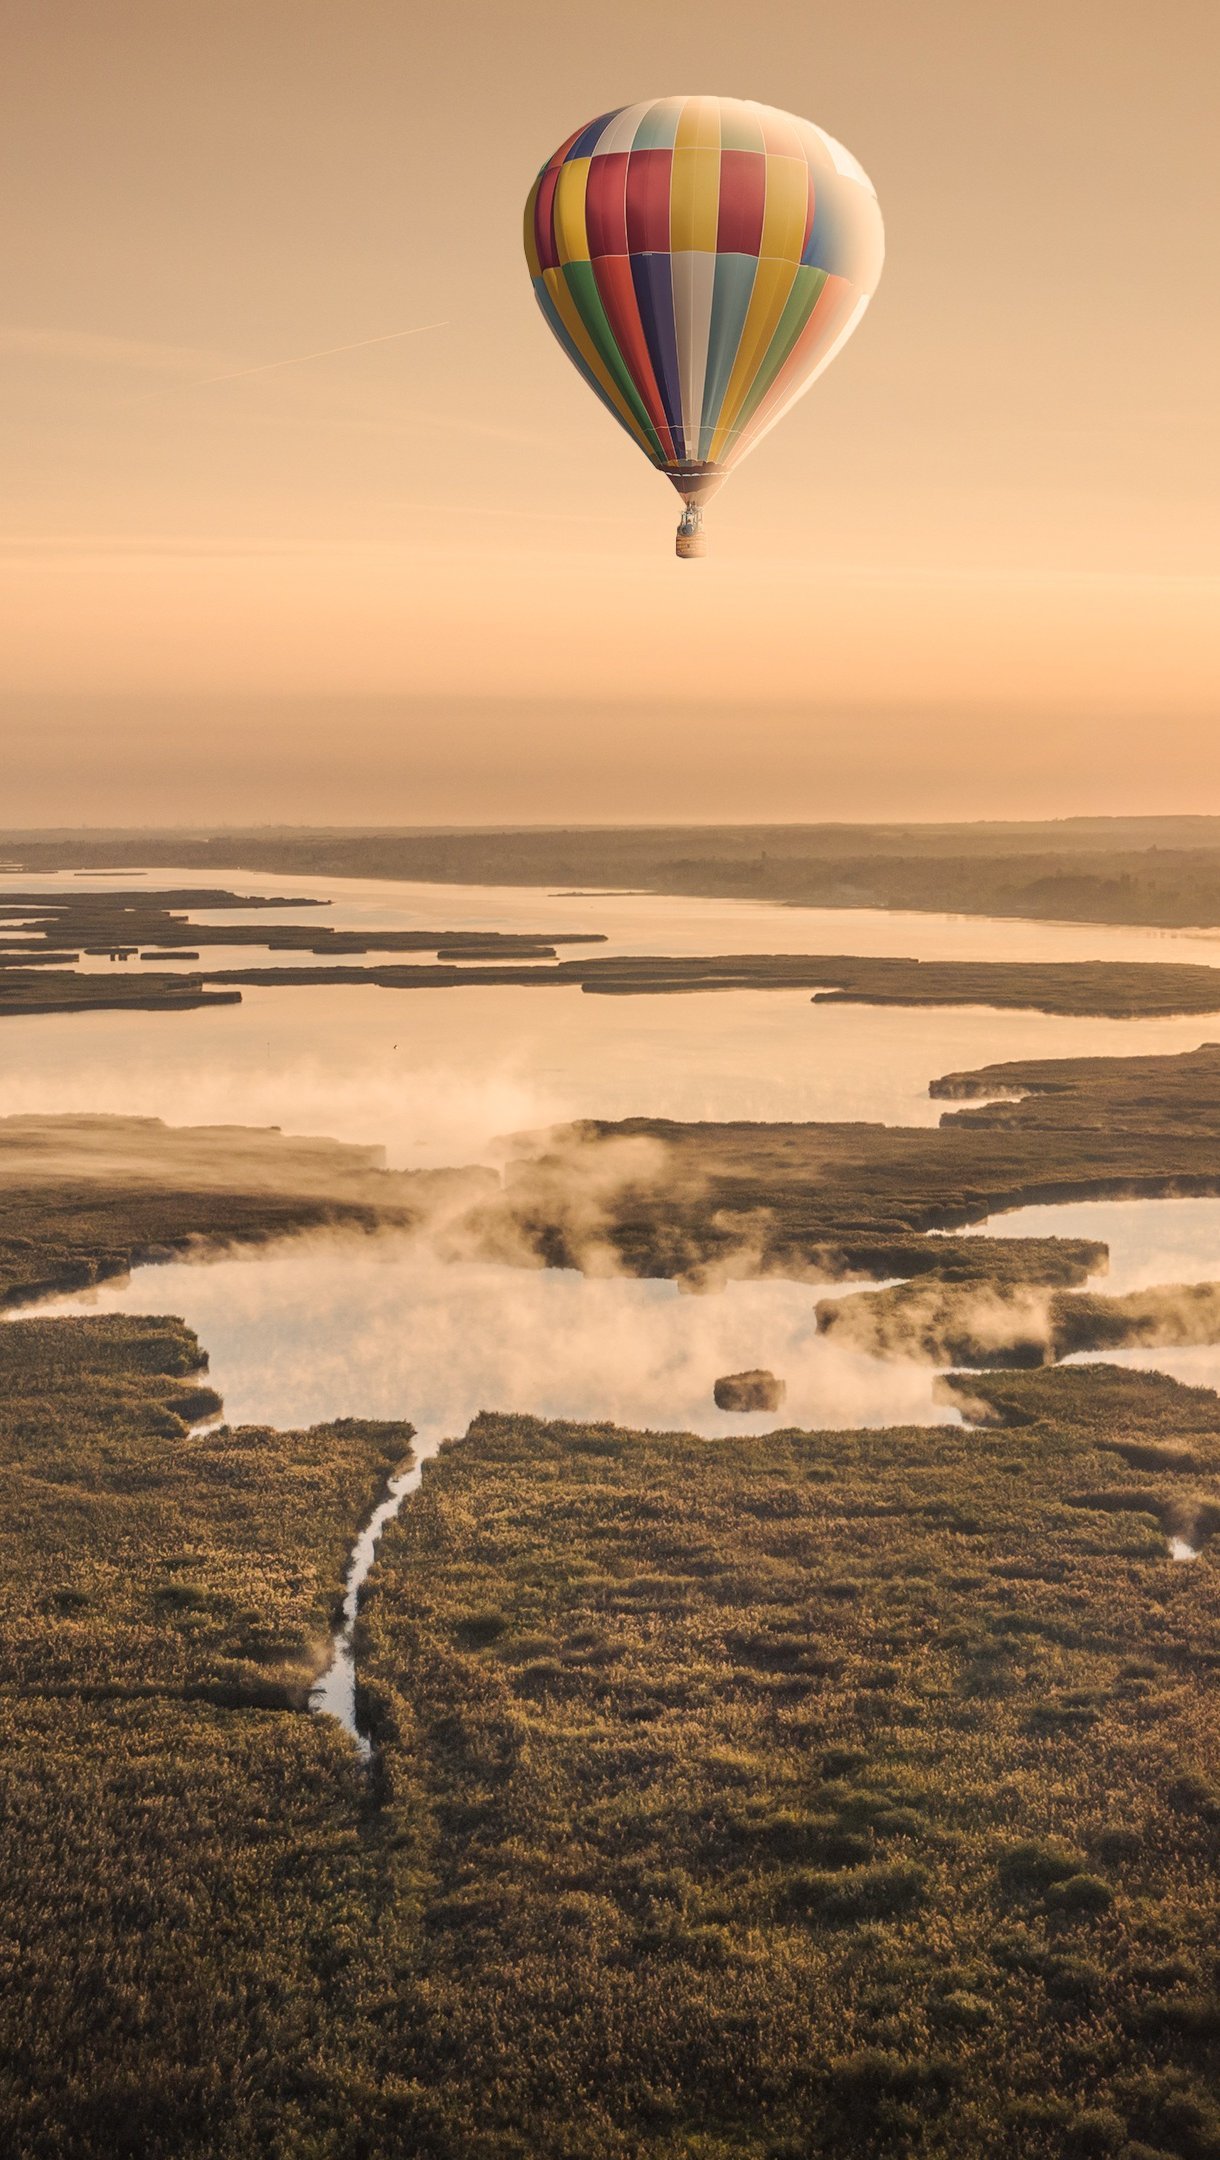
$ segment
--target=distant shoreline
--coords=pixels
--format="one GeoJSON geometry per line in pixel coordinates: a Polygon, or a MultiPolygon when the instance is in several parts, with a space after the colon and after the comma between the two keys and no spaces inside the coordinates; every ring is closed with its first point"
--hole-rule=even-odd
{"type": "Polygon", "coordinates": [[[794,907],[985,915],[994,918],[1202,930],[1220,926],[1220,818],[1183,816],[984,824],[758,825],[453,828],[374,830],[365,828],[10,830],[0,834],[7,874],[146,872],[156,867],[541,888],[580,899],[607,892],[747,900],[794,907]]]}

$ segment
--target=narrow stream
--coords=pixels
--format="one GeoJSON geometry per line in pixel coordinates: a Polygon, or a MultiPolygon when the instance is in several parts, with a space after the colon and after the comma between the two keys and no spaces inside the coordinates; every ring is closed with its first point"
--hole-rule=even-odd
{"type": "MultiPolygon", "coordinates": [[[[172,1123],[260,1124],[386,1145],[390,1162],[414,1167],[498,1159],[498,1135],[578,1117],[670,1116],[679,1119],[852,1119],[934,1127],[947,1107],[926,1092],[934,1075],[1011,1058],[1188,1051],[1217,1031],[1213,1017],[1108,1021],[1015,1011],[814,1005],[806,992],[748,991],[618,1000],[534,986],[415,990],[405,1000],[376,987],[248,989],[242,1004],[174,1015],[135,1012],[12,1016],[6,1022],[0,1113],[104,1111],[162,1116],[172,1123]]],[[[354,1635],[358,1602],[383,1529],[420,1482],[423,1462],[484,1407],[720,1436],[763,1432],[958,1423],[959,1411],[936,1401],[932,1367],[868,1358],[817,1332],[814,1304],[857,1287],[776,1280],[732,1282],[717,1297],[689,1297],[670,1282],[435,1261],[416,1241],[392,1234],[318,1234],[251,1251],[186,1259],[41,1306],[43,1313],[164,1311],[180,1314],[205,1344],[227,1422],[291,1430],[350,1415],[416,1423],[412,1467],[393,1477],[351,1550],[330,1664],[309,1695],[313,1711],[338,1718],[366,1762],[372,1746],[357,1722],[354,1635]],[[779,1414],[720,1412],[712,1395],[717,1377],[764,1365],[788,1390],[779,1414]]],[[[325,900],[318,927],[598,932],[603,953],[848,952],[936,959],[1220,961],[1220,935],[899,913],[789,909],[762,902],[293,877],[289,892],[325,900]]],[[[1220,1277],[1220,1198],[1031,1207],[974,1227],[991,1235],[1085,1234],[1110,1244],[1106,1292],[1220,1277]]],[[[260,878],[162,869],[81,877],[7,874],[0,891],[88,890],[149,875],[159,887],[271,890],[260,878]]],[[[1149,1366],[1192,1384],[1220,1387],[1220,1345],[1107,1353],[1107,1362],[1149,1366]]],[[[207,910],[194,920],[300,926],[299,910],[207,910]]],[[[1168,1541],[1176,1561],[1199,1557],[1180,1535],[1168,1541]]],[[[277,966],[314,957],[280,953],[277,966]]]]}
{"type": "MultiPolygon", "coordinates": [[[[294,1236],[265,1247],[183,1257],[39,1306],[41,1314],[168,1311],[181,1315],[208,1350],[211,1381],[223,1398],[226,1423],[293,1430],[352,1415],[414,1424],[412,1464],[392,1478],[351,1549],[329,1664],[309,1694],[313,1712],[338,1718],[366,1763],[373,1749],[358,1720],[354,1638],[358,1604],[384,1527],[420,1484],[423,1463],[483,1409],[514,1409],[544,1418],[609,1419],[628,1428],[696,1432],[710,1440],[792,1427],[808,1431],[960,1422],[959,1410],[936,1399],[934,1367],[853,1353],[816,1329],[815,1304],[859,1287],[771,1278],[731,1282],[713,1295],[690,1295],[670,1281],[461,1261],[438,1264],[426,1243],[404,1233],[329,1231],[294,1236]],[[728,1413],[714,1404],[717,1377],[762,1366],[786,1383],[785,1401],[775,1413],[728,1413]]],[[[1220,1199],[1108,1203],[1015,1212],[988,1225],[993,1233],[1068,1232],[1103,1236],[1112,1256],[1105,1289],[1213,1278],[1220,1270],[1220,1199]]],[[[1194,1384],[1220,1387],[1220,1345],[1107,1351],[1104,1362],[1152,1367],[1194,1384]]],[[[1175,1562],[1196,1560],[1203,1540],[1176,1523],[1165,1542],[1175,1562]]]]}
{"type": "Polygon", "coordinates": [[[425,1244],[404,1233],[323,1232],[145,1267],[85,1292],[48,1299],[36,1309],[42,1315],[165,1311],[180,1314],[209,1352],[209,1381],[223,1398],[225,1423],[293,1430],[352,1415],[414,1424],[412,1466],[393,1477],[351,1549],[329,1665],[309,1693],[312,1711],[338,1718],[366,1763],[373,1749],[358,1720],[354,1634],[359,1600],[383,1529],[419,1484],[423,1466],[447,1435],[461,1435],[482,1408],[515,1409],[545,1418],[610,1419],[627,1427],[699,1432],[709,1439],[769,1432],[788,1425],[809,1429],[961,1422],[957,1408],[935,1400],[931,1367],[881,1361],[843,1349],[816,1329],[817,1300],[851,1293],[855,1285],[768,1279],[731,1282],[718,1292],[697,1297],[665,1279],[583,1276],[572,1270],[511,1268],[484,1262],[437,1263],[425,1244]],[[786,1383],[785,1403],[775,1412],[722,1412],[713,1399],[716,1378],[762,1365],[786,1383]]]}
{"type": "Polygon", "coordinates": [[[315,1714],[335,1717],[350,1735],[362,1762],[371,1761],[372,1742],[359,1723],[357,1714],[354,1634],[361,1590],[371,1570],[382,1529],[397,1514],[404,1500],[419,1487],[424,1460],[435,1451],[436,1441],[411,1466],[390,1479],[386,1496],[379,1502],[358,1535],[346,1572],[340,1622],[333,1635],[331,1662],[309,1693],[309,1708],[315,1714]]]}

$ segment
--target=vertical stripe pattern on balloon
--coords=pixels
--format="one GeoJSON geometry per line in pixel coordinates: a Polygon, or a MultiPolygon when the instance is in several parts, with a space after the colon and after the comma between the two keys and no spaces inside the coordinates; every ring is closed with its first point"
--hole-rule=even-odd
{"type": "Polygon", "coordinates": [[[730,470],[815,378],[857,322],[880,278],[884,235],[875,192],[852,155],[815,125],[767,107],[735,100],[673,98],[623,107],[576,131],[542,169],[526,204],[525,245],[537,298],[549,325],[587,382],[650,458],[678,481],[688,468],[730,470]]]}

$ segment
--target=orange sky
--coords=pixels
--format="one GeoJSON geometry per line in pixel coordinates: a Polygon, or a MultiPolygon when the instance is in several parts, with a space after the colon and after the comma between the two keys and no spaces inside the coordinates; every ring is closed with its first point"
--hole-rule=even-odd
{"type": "Polygon", "coordinates": [[[569,4],[460,0],[426,12],[397,0],[10,1],[6,11],[0,439],[4,470],[0,823],[159,819],[403,820],[1056,814],[1067,810],[1220,809],[1216,202],[1220,13],[1210,0],[920,0],[569,4]],[[888,225],[888,265],[870,315],[838,363],[716,499],[707,561],[683,566],[671,553],[676,499],[567,366],[537,313],[520,248],[520,208],[535,168],[580,121],[638,97],[702,90],[760,98],[816,119],[856,151],[876,183],[888,225]],[[440,321],[417,337],[249,374],[264,364],[440,321]]]}

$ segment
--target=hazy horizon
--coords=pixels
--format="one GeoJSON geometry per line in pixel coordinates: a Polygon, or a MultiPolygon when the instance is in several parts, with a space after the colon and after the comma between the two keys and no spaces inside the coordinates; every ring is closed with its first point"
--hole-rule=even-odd
{"type": "Polygon", "coordinates": [[[1125,732],[1112,714],[1066,715],[1001,707],[941,714],[858,710],[823,716],[792,706],[764,714],[721,704],[589,706],[558,701],[281,699],[212,701],[165,698],[14,699],[6,703],[0,823],[10,827],[92,823],[149,826],[190,823],[380,826],[1039,821],[1062,818],[1220,814],[1220,730],[1172,729],[1151,715],[1134,715],[1125,732]]]}
{"type": "Polygon", "coordinates": [[[1218,0],[763,0],[446,0],[6,0],[0,203],[0,1815],[0,2160],[911,2160],[1220,2160],[1220,497],[1218,0]]]}
{"type": "Polygon", "coordinates": [[[600,16],[474,0],[422,18],[381,0],[273,0],[176,11],[142,0],[62,11],[14,0],[3,100],[12,175],[0,211],[8,268],[0,341],[6,478],[3,809],[9,820],[202,817],[406,821],[1001,816],[1220,806],[1220,438],[1213,379],[1220,299],[1206,274],[1220,174],[1211,107],[1220,18],[1203,0],[977,11],[872,0],[815,17],[791,0],[749,14],[723,0],[666,16],[636,0],[600,16]],[[877,183],[889,252],[877,299],[847,352],[716,499],[706,562],[673,561],[674,494],[600,409],[551,341],[531,295],[519,224],[532,174],[575,125],[631,97],[707,88],[788,106],[841,136],[877,183]]]}

